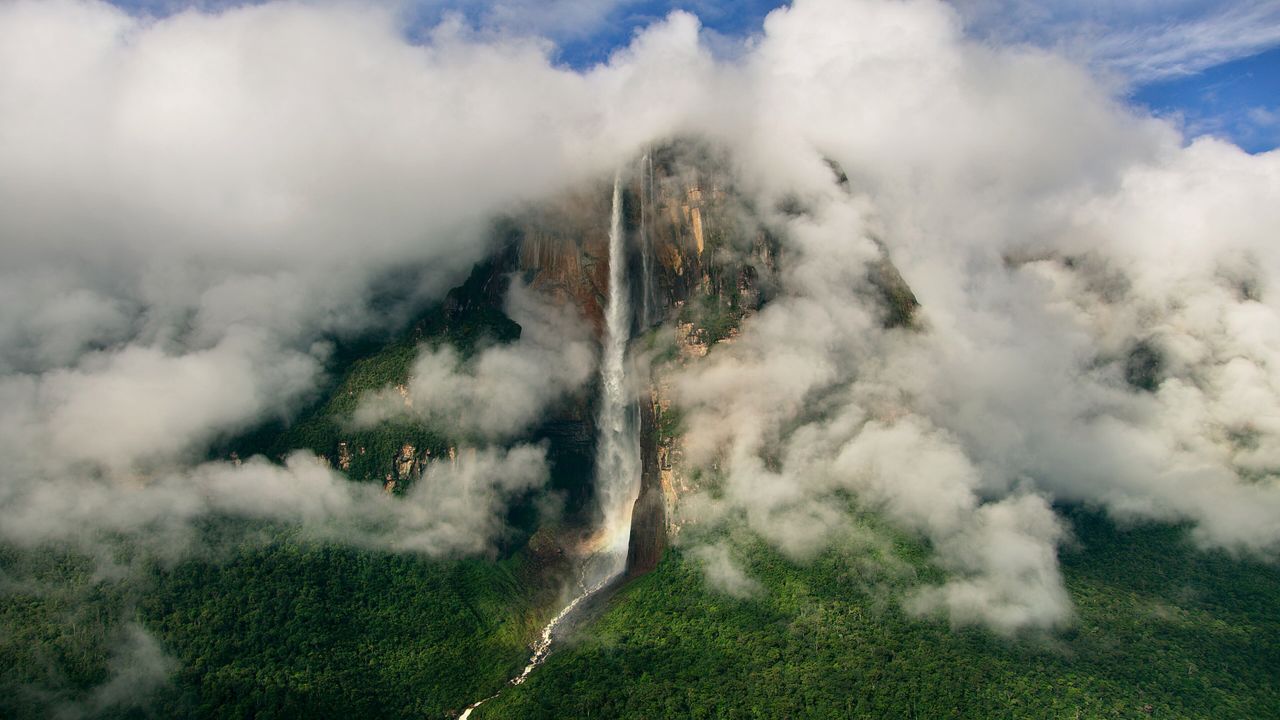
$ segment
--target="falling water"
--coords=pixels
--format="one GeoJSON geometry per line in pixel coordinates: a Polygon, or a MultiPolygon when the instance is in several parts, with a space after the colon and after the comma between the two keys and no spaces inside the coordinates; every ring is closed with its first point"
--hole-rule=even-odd
{"type": "MultiPolygon", "coordinates": [[[[560,625],[584,603],[621,573],[625,565],[632,507],[638,491],[640,470],[638,421],[629,391],[626,350],[630,335],[631,320],[626,281],[626,248],[622,223],[621,180],[618,175],[614,180],[609,238],[609,294],[605,317],[606,323],[601,370],[602,389],[596,474],[597,488],[604,517],[602,545],[593,562],[584,564],[579,582],[580,592],[545,626],[534,644],[532,657],[520,674],[509,682],[519,686],[546,659],[560,625]]],[[[472,712],[497,694],[467,706],[457,720],[468,720],[472,712]]]]}
{"type": "Polygon", "coordinates": [[[636,496],[640,474],[638,425],[629,389],[626,351],[630,333],[631,317],[628,298],[625,238],[622,225],[621,179],[615,176],[609,239],[609,294],[605,317],[606,323],[601,370],[602,389],[596,469],[597,485],[603,516],[604,545],[602,549],[608,560],[606,576],[620,572],[625,561],[632,506],[636,496]]]}
{"type": "Polygon", "coordinates": [[[642,329],[648,329],[653,323],[653,312],[655,301],[653,285],[653,268],[652,245],[649,233],[649,221],[650,203],[652,196],[652,164],[649,154],[645,153],[642,157],[640,168],[640,232],[639,237],[642,265],[641,312],[640,317],[642,329]]]}

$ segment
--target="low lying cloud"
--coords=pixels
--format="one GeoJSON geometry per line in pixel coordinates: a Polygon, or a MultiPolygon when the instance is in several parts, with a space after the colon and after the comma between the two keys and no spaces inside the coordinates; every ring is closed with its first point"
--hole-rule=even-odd
{"type": "Polygon", "coordinates": [[[128,346],[119,350],[85,354],[76,368],[52,370],[38,376],[10,376],[0,381],[0,393],[6,398],[0,416],[5,455],[23,465],[40,465],[49,470],[64,470],[81,466],[116,473],[128,472],[144,464],[176,460],[186,451],[199,450],[218,434],[244,430],[248,421],[270,415],[287,416],[297,401],[312,389],[320,371],[320,359],[310,354],[289,351],[275,346],[272,338],[258,331],[232,332],[210,349],[172,355],[151,347],[128,346]]]}
{"type": "Polygon", "coordinates": [[[452,346],[424,348],[415,364],[404,392],[389,388],[363,397],[354,417],[356,425],[367,426],[398,417],[412,418],[466,437],[497,439],[513,437],[540,420],[553,402],[582,387],[593,376],[597,358],[596,344],[589,328],[576,307],[556,303],[550,298],[514,281],[507,296],[507,314],[522,327],[520,338],[512,343],[487,348],[474,357],[463,360],[452,346]]]}
{"type": "Polygon", "coordinates": [[[746,574],[738,564],[731,558],[729,546],[725,542],[707,545],[698,545],[691,549],[690,553],[701,565],[707,581],[712,588],[737,598],[747,598],[755,595],[761,591],[761,585],[746,574]]]}
{"type": "Polygon", "coordinates": [[[548,472],[544,447],[524,444],[507,449],[460,449],[457,459],[432,460],[404,496],[391,496],[376,484],[351,482],[307,451],[294,452],[281,466],[258,456],[244,463],[214,462],[141,480],[133,487],[106,479],[92,481],[80,478],[48,481],[9,501],[2,535],[6,541],[23,547],[58,541],[87,551],[104,538],[141,531],[138,543],[166,556],[182,555],[194,538],[190,522],[201,517],[220,514],[296,523],[314,537],[365,546],[441,556],[480,553],[501,536],[506,505],[520,493],[544,485],[548,472]]]}
{"type": "Polygon", "coordinates": [[[145,707],[154,692],[166,685],[177,664],[174,659],[165,654],[158,640],[135,621],[120,627],[108,665],[109,679],[89,691],[84,699],[79,702],[60,705],[53,709],[52,716],[58,720],[76,720],[87,717],[97,717],[114,710],[145,707]]]}
{"type": "MultiPolygon", "coordinates": [[[[0,524],[6,537],[22,543],[98,533],[183,534],[186,523],[203,512],[296,517],[274,495],[302,500],[303,488],[338,505],[296,519],[307,523],[386,513],[405,534],[356,535],[429,552],[475,551],[494,528],[467,508],[490,508],[488,469],[467,470],[480,479],[460,483],[458,519],[405,516],[413,502],[399,504],[296,461],[281,470],[254,459],[239,470],[201,464],[210,445],[267,420],[288,418],[318,390],[335,340],[394,331],[452,286],[488,251],[491,218],[608,172],[646,139],[660,135],[687,111],[683,106],[653,102],[657,79],[666,93],[695,86],[685,71],[711,62],[697,44],[697,25],[689,15],[655,25],[616,63],[580,73],[555,66],[539,39],[479,36],[454,18],[414,41],[408,38],[394,9],[364,3],[258,3],[140,18],[97,0],[21,0],[0,5],[0,524]],[[215,490],[238,477],[243,501],[233,502],[215,490]],[[450,521],[472,529],[451,540],[450,521]]],[[[463,400],[482,412],[469,421],[479,445],[490,437],[508,437],[563,390],[580,383],[594,362],[593,349],[568,318],[521,303],[512,310],[526,326],[526,339],[513,352],[493,348],[469,368],[476,373],[463,400]]],[[[480,464],[499,462],[521,488],[546,470],[534,451],[516,449],[480,464]]],[[[443,352],[422,369],[450,383],[469,371],[443,352]]],[[[423,406],[435,407],[455,389],[414,385],[423,406]]],[[[440,487],[432,507],[451,507],[440,487]]],[[[459,403],[440,408],[466,418],[459,403]]]]}
{"type": "Polygon", "coordinates": [[[741,336],[677,378],[675,396],[689,410],[688,458],[724,478],[723,498],[701,502],[743,510],[750,525],[793,556],[807,557],[847,526],[842,491],[929,539],[950,581],[910,595],[907,609],[1010,632],[1067,624],[1073,614],[1056,559],[1066,529],[1050,507],[1059,500],[1101,504],[1117,518],[1191,521],[1201,543],[1275,556],[1280,544],[1270,422],[1280,405],[1268,368],[1279,345],[1277,303],[1268,289],[1280,263],[1274,248],[1280,155],[1251,156],[1215,140],[1184,146],[1170,127],[1127,111],[1080,70],[1055,57],[1023,48],[995,49],[965,40],[957,17],[940,3],[806,3],[772,14],[745,70],[754,93],[740,117],[769,119],[719,128],[739,154],[760,208],[790,195],[803,198],[808,213],[771,219],[788,240],[781,297],[745,324],[741,336]],[[924,306],[920,332],[881,329],[861,287],[881,241],[924,306]],[[823,160],[836,159],[849,175],[851,192],[841,191],[823,160]],[[1144,364],[1159,365],[1152,377],[1140,378],[1144,364]]]}

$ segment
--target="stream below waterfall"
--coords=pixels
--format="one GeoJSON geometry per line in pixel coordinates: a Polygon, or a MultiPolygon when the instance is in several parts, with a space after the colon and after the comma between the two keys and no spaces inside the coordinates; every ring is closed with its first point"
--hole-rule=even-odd
{"type": "MultiPolygon", "coordinates": [[[[545,661],[555,640],[568,635],[592,613],[584,612],[591,606],[607,599],[620,584],[621,574],[616,574],[585,590],[565,605],[543,629],[532,647],[533,651],[529,661],[520,673],[507,683],[511,686],[520,685],[529,677],[533,670],[545,661]]],[[[474,703],[466,708],[457,720],[467,720],[476,708],[498,696],[500,692],[474,703]]]]}

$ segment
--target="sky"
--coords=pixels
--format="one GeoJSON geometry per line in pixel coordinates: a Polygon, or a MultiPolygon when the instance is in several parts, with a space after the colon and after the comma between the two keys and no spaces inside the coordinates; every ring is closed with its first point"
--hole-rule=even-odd
{"type": "MultiPolygon", "coordinates": [[[[1124,0],[1120,2],[1005,0],[952,0],[971,36],[994,44],[1025,43],[1060,52],[1088,66],[1112,83],[1119,95],[1156,116],[1173,121],[1191,138],[1206,134],[1227,138],[1252,154],[1280,147],[1280,0],[1124,0]]],[[[408,33],[425,32],[450,16],[462,17],[469,26],[484,31],[540,35],[550,43],[554,60],[577,70],[607,61],[611,53],[628,44],[636,32],[676,10],[686,10],[700,18],[705,44],[726,56],[741,53],[743,40],[759,36],[767,13],[785,3],[768,0],[400,0],[396,2],[408,33]]],[[[210,10],[246,4],[246,0],[111,0],[131,13],[162,17],[192,7],[210,10]]]]}
{"type": "Polygon", "coordinates": [[[1247,151],[1262,152],[1280,146],[1280,48],[1273,48],[1258,54],[1223,63],[1193,74],[1162,79],[1138,87],[1133,94],[1134,101],[1152,109],[1157,115],[1178,119],[1192,136],[1208,133],[1226,136],[1247,151]]]}

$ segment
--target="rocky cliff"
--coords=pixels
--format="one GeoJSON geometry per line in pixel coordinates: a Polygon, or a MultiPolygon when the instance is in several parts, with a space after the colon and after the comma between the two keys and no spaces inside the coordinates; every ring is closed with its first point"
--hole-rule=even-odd
{"type": "Polygon", "coordinates": [[[640,416],[641,472],[640,490],[633,508],[625,569],[628,576],[634,576],[652,570],[660,560],[667,543],[666,499],[659,464],[658,451],[659,447],[654,400],[650,397],[642,397],[639,403],[640,416]]]}

